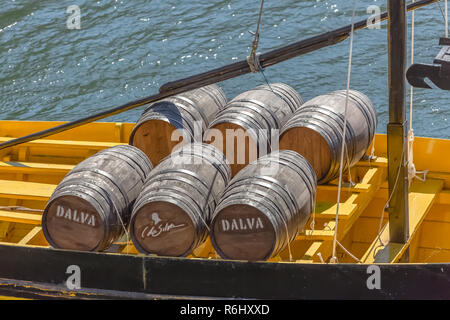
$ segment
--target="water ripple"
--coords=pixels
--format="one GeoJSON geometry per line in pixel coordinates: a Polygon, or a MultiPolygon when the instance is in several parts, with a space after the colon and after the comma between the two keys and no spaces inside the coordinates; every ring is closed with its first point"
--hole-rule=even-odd
{"type": "MultiPolygon", "coordinates": [[[[37,1],[15,0],[4,0],[0,9],[0,112],[2,119],[41,120],[71,120],[155,93],[163,83],[185,77],[243,59],[249,54],[253,38],[248,31],[255,30],[260,1],[216,0],[195,0],[189,1],[171,0],[99,1],[77,0],[82,13],[80,30],[68,30],[66,26],[67,9],[74,1],[62,0],[37,1]]],[[[337,0],[286,0],[282,1],[266,1],[261,28],[260,53],[351,23],[351,1],[337,0]]],[[[272,81],[282,81],[296,88],[306,101],[315,96],[345,87],[349,42],[345,41],[337,45],[319,50],[266,69],[265,74],[272,81]]],[[[379,119],[378,132],[386,132],[388,100],[387,79],[387,36],[385,22],[379,30],[360,30],[355,35],[351,86],[365,93],[375,102],[379,119]]],[[[414,125],[416,135],[450,138],[448,99],[449,92],[416,89],[414,103],[414,125]]],[[[417,10],[415,62],[430,63],[439,50],[438,39],[444,32],[442,18],[437,5],[417,10]]],[[[220,83],[229,98],[265,82],[260,74],[250,74],[220,83]]],[[[143,109],[139,108],[104,120],[106,121],[136,121],[143,109]]],[[[386,0],[360,3],[356,13],[358,21],[368,16],[367,7],[373,4],[386,8],[386,0]]]]}

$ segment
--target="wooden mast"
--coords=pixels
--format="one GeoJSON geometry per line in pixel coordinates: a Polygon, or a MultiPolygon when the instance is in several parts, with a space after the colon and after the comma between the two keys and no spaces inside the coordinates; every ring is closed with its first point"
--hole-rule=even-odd
{"type": "MultiPolygon", "coordinates": [[[[406,76],[405,72],[406,68],[407,47],[406,16],[406,0],[388,0],[388,43],[389,85],[389,121],[387,129],[388,171],[389,194],[392,195],[387,211],[389,212],[389,230],[390,236],[389,255],[395,254],[395,243],[402,244],[406,243],[409,235],[408,202],[408,182],[407,157],[407,137],[405,111],[406,76]]],[[[407,252],[404,256],[407,261],[408,257],[407,252]]]]}

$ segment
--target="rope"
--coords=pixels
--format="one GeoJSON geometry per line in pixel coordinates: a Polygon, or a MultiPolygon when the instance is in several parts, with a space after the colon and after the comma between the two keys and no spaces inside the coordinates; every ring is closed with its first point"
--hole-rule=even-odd
{"type": "Polygon", "coordinates": [[[447,0],[445,0],[445,37],[448,38],[448,4],[447,0]]]}
{"type": "Polygon", "coordinates": [[[262,69],[260,63],[258,55],[256,55],[256,51],[258,47],[260,33],[259,33],[262,15],[263,14],[263,10],[264,0],[261,0],[260,10],[259,13],[256,32],[254,34],[254,39],[252,45],[252,49],[250,54],[247,60],[251,72],[254,73],[258,72],[262,69]]]}
{"type": "MultiPolygon", "coordinates": [[[[368,255],[375,249],[375,250],[379,247],[385,246],[387,244],[383,243],[383,242],[381,238],[381,234],[384,230],[385,229],[387,224],[382,228],[382,222],[384,219],[384,213],[385,211],[388,207],[397,186],[399,177],[400,176],[401,166],[399,166],[398,169],[392,192],[389,196],[387,201],[382,210],[379,222],[379,226],[377,236],[377,238],[380,244],[376,247],[375,248],[376,243],[376,242],[372,245],[368,253],[368,255]]],[[[402,151],[402,152],[401,158],[403,162],[404,152],[404,151],[402,151]]]]}
{"type": "MultiPolygon", "coordinates": [[[[413,86],[410,86],[410,114],[409,123],[410,125],[408,133],[408,180],[410,185],[412,181],[415,177],[416,178],[421,181],[425,181],[428,170],[421,171],[417,171],[414,164],[413,155],[414,134],[413,127],[413,86]],[[416,175],[419,173],[424,174],[424,178],[421,178],[416,175]]],[[[414,38],[415,28],[415,11],[412,11],[411,40],[411,66],[414,62],[414,42],[415,36],[414,38]]],[[[447,0],[445,0],[446,6],[446,13],[447,11],[447,0]]],[[[447,25],[447,21],[446,16],[444,18],[447,25]]],[[[412,4],[416,1],[412,0],[412,4]]],[[[447,26],[446,27],[446,31],[448,31],[447,26]]]]}
{"type": "Polygon", "coordinates": [[[351,253],[338,241],[336,241],[337,243],[341,248],[346,253],[355,260],[360,263],[361,263],[363,262],[351,253]]]}
{"type": "Polygon", "coordinates": [[[354,26],[354,21],[356,9],[356,0],[353,0],[352,25],[350,37],[350,47],[348,68],[347,75],[347,86],[345,107],[344,114],[344,123],[342,137],[343,137],[342,144],[340,159],[340,163],[339,182],[337,196],[337,203],[335,223],[335,230],[333,242],[333,248],[332,257],[330,260],[331,263],[335,263],[338,262],[336,255],[336,251],[338,228],[339,208],[341,192],[342,184],[342,178],[344,158],[345,148],[345,142],[347,123],[347,114],[349,95],[351,75],[352,56],[353,50],[354,26]]]}
{"type": "Polygon", "coordinates": [[[447,0],[445,0],[445,13],[443,9],[442,10],[441,2],[442,1],[438,0],[438,2],[437,2],[444,20],[445,28],[445,37],[448,38],[448,9],[447,0]]]}

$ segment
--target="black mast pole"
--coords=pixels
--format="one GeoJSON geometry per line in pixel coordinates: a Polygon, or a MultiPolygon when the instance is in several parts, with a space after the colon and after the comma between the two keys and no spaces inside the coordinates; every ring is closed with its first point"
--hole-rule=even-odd
{"type": "MultiPolygon", "coordinates": [[[[388,0],[388,33],[389,79],[389,122],[387,128],[388,172],[389,194],[392,195],[388,208],[389,216],[390,242],[390,255],[395,254],[393,250],[393,243],[398,243],[403,244],[407,242],[409,236],[408,201],[408,182],[407,157],[407,149],[408,145],[407,138],[405,110],[406,86],[406,76],[405,72],[406,68],[407,47],[406,16],[406,0],[388,0]]],[[[407,253],[404,258],[408,259],[407,253]]]]}

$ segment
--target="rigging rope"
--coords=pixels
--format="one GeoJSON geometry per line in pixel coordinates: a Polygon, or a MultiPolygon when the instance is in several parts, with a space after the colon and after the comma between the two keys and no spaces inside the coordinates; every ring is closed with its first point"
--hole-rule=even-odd
{"type": "Polygon", "coordinates": [[[350,38],[350,47],[348,67],[347,74],[347,84],[346,99],[344,113],[344,121],[342,137],[342,145],[340,157],[340,164],[339,181],[337,195],[337,203],[335,223],[335,229],[333,243],[333,247],[332,256],[330,260],[331,263],[337,263],[338,261],[336,255],[337,238],[338,230],[339,208],[341,192],[342,184],[342,178],[344,157],[345,147],[346,143],[345,142],[347,122],[347,114],[349,95],[351,74],[351,70],[353,49],[354,27],[354,21],[356,10],[356,5],[357,1],[353,0],[353,7],[350,38]]]}
{"type": "Polygon", "coordinates": [[[445,37],[448,38],[448,4],[447,0],[445,0],[445,37]]]}
{"type": "MultiPolygon", "coordinates": [[[[408,172],[408,180],[410,185],[412,181],[415,177],[416,178],[421,181],[425,181],[428,170],[421,171],[417,171],[414,164],[413,155],[414,134],[413,127],[413,87],[411,84],[410,89],[410,112],[408,138],[407,136],[408,142],[408,162],[407,166],[408,172]],[[425,176],[422,178],[416,175],[420,173],[425,176]]],[[[415,17],[415,11],[412,11],[411,36],[411,66],[414,62],[414,49],[415,17]]],[[[447,0],[445,0],[446,13],[447,11],[447,0]]],[[[447,20],[445,16],[445,23],[447,24],[447,20]]],[[[446,37],[447,35],[447,25],[446,27],[446,37]]],[[[412,4],[416,1],[412,0],[412,4]]]]}
{"type": "Polygon", "coordinates": [[[262,15],[263,12],[264,0],[261,0],[260,10],[259,13],[256,32],[254,34],[254,38],[251,52],[248,58],[247,59],[248,65],[249,63],[250,71],[253,73],[259,72],[262,69],[259,61],[259,57],[256,55],[256,51],[258,47],[259,43],[259,39],[260,33],[259,33],[262,15]]]}
{"type": "Polygon", "coordinates": [[[441,0],[437,0],[439,1],[437,2],[444,20],[445,28],[445,37],[448,38],[448,11],[447,0],[445,0],[445,13],[444,10],[442,8],[441,4],[441,0]]]}
{"type": "MultiPolygon", "coordinates": [[[[260,28],[262,17],[264,4],[264,0],[261,0],[261,3],[258,17],[256,33],[255,31],[254,35],[254,39],[252,45],[252,49],[250,54],[247,58],[247,62],[252,73],[256,73],[260,72],[262,75],[264,80],[271,91],[271,92],[279,97],[283,100],[286,99],[274,91],[269,82],[264,72],[259,60],[259,55],[255,54],[259,44],[260,32],[260,28]]],[[[282,218],[286,231],[286,239],[289,257],[289,261],[293,261],[292,251],[289,239],[290,239],[289,234],[288,228],[286,220],[282,218]]],[[[269,144],[270,149],[272,152],[272,140],[270,137],[269,144]]],[[[277,112],[280,106],[275,112],[277,112]]],[[[252,34],[254,33],[248,31],[252,34]]]]}

